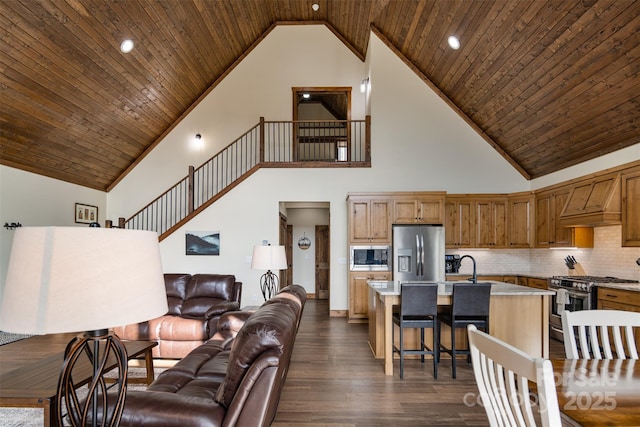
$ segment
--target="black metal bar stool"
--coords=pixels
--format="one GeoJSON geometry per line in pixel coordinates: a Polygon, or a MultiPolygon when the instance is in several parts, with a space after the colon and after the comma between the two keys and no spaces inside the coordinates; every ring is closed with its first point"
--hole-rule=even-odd
{"type": "Polygon", "coordinates": [[[423,365],[427,354],[433,355],[434,378],[437,378],[437,354],[439,347],[438,336],[436,332],[437,320],[437,299],[438,287],[437,283],[401,283],[401,304],[393,314],[393,324],[399,326],[399,346],[395,346],[395,325],[392,330],[393,353],[398,353],[400,357],[400,379],[404,378],[404,355],[409,354],[420,354],[423,365]],[[404,349],[404,335],[403,331],[408,328],[420,328],[420,349],[404,349]],[[433,346],[429,347],[425,345],[424,332],[425,327],[433,330],[433,346]]]}
{"type": "MultiPolygon", "coordinates": [[[[467,326],[472,324],[489,334],[489,311],[491,287],[491,283],[453,283],[452,305],[442,309],[438,315],[438,321],[437,332],[440,351],[450,354],[452,359],[452,377],[456,379],[456,354],[463,354],[470,355],[469,348],[463,349],[456,349],[455,340],[457,328],[464,328],[465,335],[467,326]],[[447,324],[451,329],[451,348],[447,348],[440,343],[440,336],[442,323],[447,324]]],[[[438,352],[438,360],[440,353],[438,352]]]]}

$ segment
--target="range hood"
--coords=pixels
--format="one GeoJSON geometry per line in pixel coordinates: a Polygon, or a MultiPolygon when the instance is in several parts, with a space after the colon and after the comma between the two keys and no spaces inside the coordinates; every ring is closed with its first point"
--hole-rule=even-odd
{"type": "Polygon", "coordinates": [[[574,185],[571,190],[559,219],[560,225],[567,227],[574,227],[616,225],[621,224],[621,193],[620,186],[621,178],[619,173],[615,173],[588,180],[582,181],[574,185]]]}

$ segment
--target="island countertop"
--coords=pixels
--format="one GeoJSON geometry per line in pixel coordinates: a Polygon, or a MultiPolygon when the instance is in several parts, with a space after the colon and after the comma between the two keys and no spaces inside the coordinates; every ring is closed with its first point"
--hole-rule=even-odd
{"type": "MultiPolygon", "coordinates": [[[[549,358],[549,316],[550,300],[555,291],[516,285],[503,282],[480,280],[480,283],[487,282],[492,284],[490,311],[490,334],[534,356],[549,358]]],[[[374,357],[384,359],[384,371],[386,375],[393,375],[393,337],[392,306],[400,304],[400,281],[367,281],[369,294],[368,300],[369,342],[374,357]]],[[[453,284],[461,281],[429,282],[438,284],[438,305],[451,305],[453,284]]],[[[404,338],[409,345],[420,342],[418,334],[405,333],[404,338]]],[[[444,344],[447,345],[448,334],[444,332],[441,338],[444,344]]],[[[461,342],[459,348],[466,348],[466,342],[461,342]]],[[[460,334],[461,341],[466,341],[466,335],[460,334]]],[[[426,336],[431,332],[425,331],[426,336]]],[[[425,336],[426,341],[431,337],[425,336]]]]}
{"type": "MultiPolygon", "coordinates": [[[[545,290],[512,284],[503,282],[491,281],[480,281],[480,283],[492,283],[491,295],[510,295],[514,296],[537,295],[554,295],[556,291],[550,290],[545,290]]],[[[400,295],[400,281],[367,281],[368,285],[379,295],[388,296],[400,295]]],[[[431,283],[438,283],[438,296],[452,296],[453,283],[472,283],[470,282],[441,281],[431,283]]],[[[405,283],[430,283],[430,282],[406,282],[405,283]]]]}

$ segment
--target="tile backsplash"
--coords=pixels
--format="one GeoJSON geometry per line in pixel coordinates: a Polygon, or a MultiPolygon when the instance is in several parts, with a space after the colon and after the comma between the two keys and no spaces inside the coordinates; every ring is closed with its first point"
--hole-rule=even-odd
{"type": "MultiPolygon", "coordinates": [[[[640,258],[640,247],[621,247],[621,226],[594,227],[594,248],[584,249],[522,249],[484,250],[480,249],[462,250],[447,250],[446,253],[470,254],[476,259],[478,274],[527,274],[537,276],[548,277],[556,275],[568,275],[569,271],[564,262],[564,258],[568,255],[573,255],[584,269],[587,275],[600,276],[611,276],[628,279],[640,280],[640,267],[636,263],[636,259],[640,258]]],[[[471,274],[472,270],[472,263],[468,260],[463,260],[460,273],[471,274]]]]}

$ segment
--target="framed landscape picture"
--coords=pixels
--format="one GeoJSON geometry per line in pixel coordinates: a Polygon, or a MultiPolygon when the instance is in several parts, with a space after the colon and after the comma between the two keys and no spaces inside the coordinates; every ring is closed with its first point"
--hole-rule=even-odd
{"type": "Polygon", "coordinates": [[[220,255],[220,231],[186,231],[186,255],[220,255]]]}
{"type": "Polygon", "coordinates": [[[94,222],[98,222],[98,207],[79,203],[75,203],[75,222],[78,223],[89,224],[94,222]]]}

